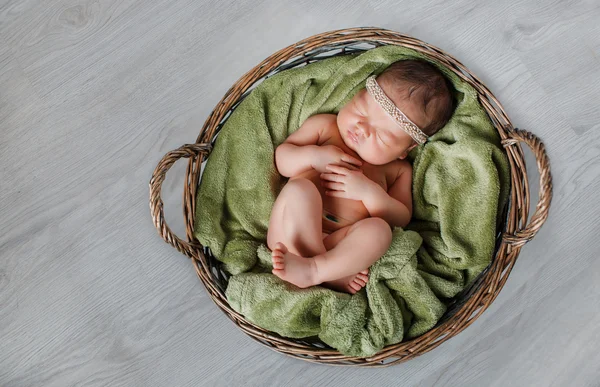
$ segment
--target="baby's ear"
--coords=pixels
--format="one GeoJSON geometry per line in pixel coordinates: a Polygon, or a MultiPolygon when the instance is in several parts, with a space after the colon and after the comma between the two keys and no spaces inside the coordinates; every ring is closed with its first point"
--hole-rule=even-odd
{"type": "Polygon", "coordinates": [[[405,159],[410,151],[418,145],[417,143],[413,143],[410,147],[405,150],[399,157],[400,160],[405,159]]]}

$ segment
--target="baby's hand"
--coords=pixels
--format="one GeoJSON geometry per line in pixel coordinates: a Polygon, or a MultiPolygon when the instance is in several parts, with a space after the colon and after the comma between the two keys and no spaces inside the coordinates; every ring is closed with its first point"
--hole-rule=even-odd
{"type": "Polygon", "coordinates": [[[322,173],[320,176],[322,180],[321,185],[328,189],[324,194],[330,196],[355,200],[360,201],[365,201],[377,195],[382,192],[387,195],[379,185],[364,175],[362,171],[358,170],[351,170],[335,165],[328,165],[327,169],[329,173],[322,173]]]}
{"type": "Polygon", "coordinates": [[[314,169],[321,173],[328,172],[326,168],[330,164],[342,166],[352,170],[358,170],[362,163],[361,161],[346,153],[340,148],[334,145],[326,145],[315,148],[311,164],[314,169]]]}

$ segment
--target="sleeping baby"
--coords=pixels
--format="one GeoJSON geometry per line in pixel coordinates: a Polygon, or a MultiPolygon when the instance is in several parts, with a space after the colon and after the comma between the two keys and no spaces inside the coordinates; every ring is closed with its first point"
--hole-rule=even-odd
{"type": "Polygon", "coordinates": [[[366,82],[366,88],[361,90],[335,114],[318,114],[310,117],[275,150],[275,162],[279,173],[289,179],[278,196],[271,212],[267,236],[267,245],[272,252],[273,274],[301,288],[321,284],[332,289],[353,294],[365,286],[368,279],[368,268],[386,252],[392,241],[392,231],[395,226],[404,227],[409,223],[412,213],[412,167],[405,159],[410,150],[423,143],[446,124],[453,113],[456,104],[452,92],[452,85],[434,65],[422,60],[402,60],[392,64],[377,77],[371,75],[366,82]]]}

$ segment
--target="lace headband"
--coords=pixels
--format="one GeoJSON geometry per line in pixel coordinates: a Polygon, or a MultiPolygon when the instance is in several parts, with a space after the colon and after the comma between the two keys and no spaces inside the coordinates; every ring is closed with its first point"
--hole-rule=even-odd
{"type": "Polygon", "coordinates": [[[376,75],[371,75],[366,82],[366,89],[376,101],[383,109],[387,113],[396,121],[398,125],[414,139],[417,143],[422,144],[427,141],[428,136],[420,130],[418,126],[415,124],[388,98],[379,85],[376,80],[376,75]]]}

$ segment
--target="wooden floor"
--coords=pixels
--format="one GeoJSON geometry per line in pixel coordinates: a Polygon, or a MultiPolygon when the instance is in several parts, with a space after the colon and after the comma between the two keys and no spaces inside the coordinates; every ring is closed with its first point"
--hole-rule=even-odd
{"type": "MultiPolygon", "coordinates": [[[[285,1],[101,0],[0,0],[0,386],[317,386],[600,386],[600,206],[597,199],[600,189],[600,3],[596,0],[532,1],[440,1],[285,1]],[[286,357],[252,341],[221,313],[198,280],[190,262],[161,240],[152,224],[148,204],[148,183],[158,160],[168,151],[195,140],[202,123],[227,90],[239,77],[273,52],[316,33],[355,26],[378,26],[414,36],[443,49],[461,61],[494,92],[515,124],[540,136],[548,148],[554,180],[554,195],[548,220],[535,239],[525,246],[505,286],[493,305],[468,329],[431,352],[403,364],[378,370],[321,366],[286,357]]],[[[162,188],[168,222],[179,235],[185,235],[180,205],[185,163],[177,163],[162,188]]],[[[534,196],[538,192],[534,158],[527,152],[534,196]]]]}

